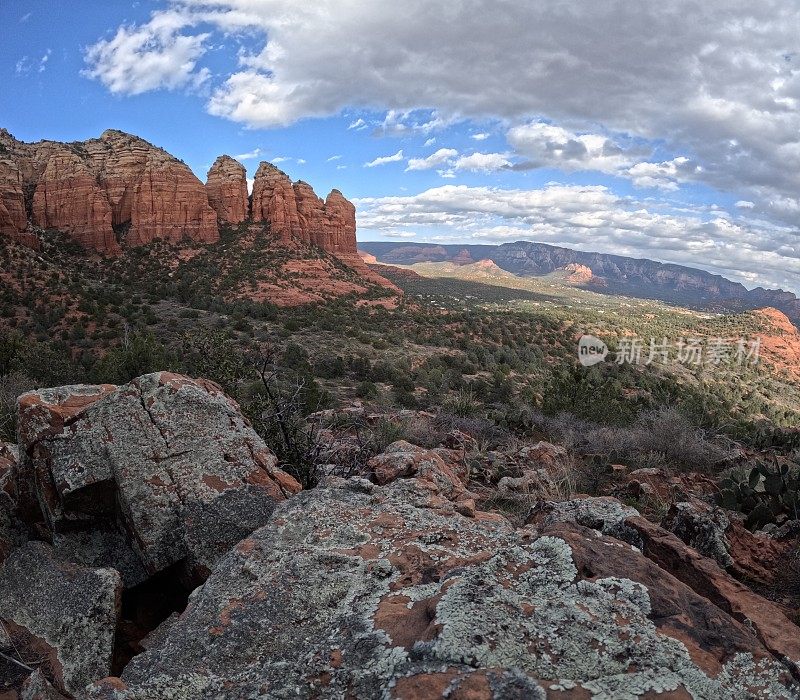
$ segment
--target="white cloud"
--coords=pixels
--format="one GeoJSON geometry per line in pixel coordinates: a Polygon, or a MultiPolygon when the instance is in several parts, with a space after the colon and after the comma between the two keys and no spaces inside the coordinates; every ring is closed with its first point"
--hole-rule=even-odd
{"type": "Polygon", "coordinates": [[[342,159],[342,155],[336,154],[338,155],[334,155],[328,158],[326,162],[331,162],[342,159]]]}
{"type": "Polygon", "coordinates": [[[658,188],[664,190],[677,190],[680,183],[698,179],[702,172],[702,168],[687,157],[678,157],[672,160],[659,163],[644,162],[639,163],[628,169],[626,173],[631,179],[634,185],[641,188],[658,188]]]}
{"type": "Polygon", "coordinates": [[[271,159],[270,162],[274,164],[279,164],[285,162],[291,161],[292,159],[288,157],[278,156],[271,159]]]}
{"type": "Polygon", "coordinates": [[[478,133],[472,134],[470,138],[477,141],[483,141],[489,138],[490,138],[490,134],[483,132],[478,133]]]}
{"type": "Polygon", "coordinates": [[[46,69],[46,65],[52,53],[52,51],[49,47],[41,58],[39,64],[38,72],[44,72],[46,69]]]}
{"type": "Polygon", "coordinates": [[[756,206],[753,202],[745,200],[741,200],[736,202],[735,207],[742,209],[752,209],[756,206]]]}
{"type": "Polygon", "coordinates": [[[29,12],[20,17],[19,21],[20,23],[24,23],[28,21],[31,17],[33,13],[29,12]]]}
{"type": "Polygon", "coordinates": [[[22,75],[27,73],[31,70],[31,65],[27,55],[21,58],[16,62],[15,67],[15,71],[17,75],[22,75]]]}
{"type": "Polygon", "coordinates": [[[429,147],[435,144],[437,140],[436,137],[430,137],[425,141],[424,146],[425,147],[429,147]]]}
{"type": "Polygon", "coordinates": [[[521,155],[530,160],[529,167],[555,167],[566,171],[595,170],[607,173],[615,173],[641,159],[641,154],[637,156],[627,153],[610,139],[602,135],[590,133],[579,134],[558,126],[538,121],[512,127],[507,134],[508,143],[521,155]]]}
{"type": "Polygon", "coordinates": [[[382,235],[389,238],[396,238],[400,239],[409,238],[413,238],[417,236],[417,232],[405,231],[383,231],[382,235]]]}
{"type": "Polygon", "coordinates": [[[114,94],[136,95],[155,89],[172,89],[202,85],[210,76],[208,69],[196,69],[198,60],[206,51],[205,43],[211,34],[203,33],[194,35],[180,34],[181,30],[195,23],[183,12],[174,11],[154,12],[149,23],[142,25],[120,26],[113,38],[100,40],[86,50],[84,57],[88,67],[83,74],[100,81],[114,94]]]}
{"type": "Polygon", "coordinates": [[[458,156],[458,150],[450,148],[441,148],[431,155],[424,158],[412,158],[408,160],[407,171],[434,169],[451,162],[454,157],[458,156]]]}
{"type": "Polygon", "coordinates": [[[477,153],[459,156],[459,152],[455,149],[449,148],[441,148],[431,155],[424,158],[413,158],[408,160],[407,171],[436,169],[443,178],[455,178],[455,172],[460,170],[476,172],[491,172],[511,167],[511,163],[508,159],[510,154],[492,153],[477,153]]]}
{"type": "Polygon", "coordinates": [[[298,165],[303,165],[307,163],[307,161],[306,160],[301,158],[297,158],[296,161],[298,165]]]}
{"type": "Polygon", "coordinates": [[[358,118],[350,123],[347,130],[362,130],[368,128],[368,124],[363,118],[358,118]]]}
{"type": "Polygon", "coordinates": [[[771,229],[769,243],[764,227],[754,222],[737,221],[706,211],[662,212],[644,202],[619,197],[605,187],[552,184],[539,189],[524,190],[448,185],[427,190],[416,195],[357,199],[359,229],[382,234],[410,229],[425,230],[425,238],[456,242],[471,239],[475,241],[535,240],[590,251],[611,252],[704,268],[731,277],[745,284],[800,289],[800,249],[791,228],[771,229]]]}
{"type": "MultiPolygon", "coordinates": [[[[222,75],[209,100],[208,112],[253,127],[280,127],[302,119],[368,110],[387,113],[377,132],[388,135],[428,134],[460,119],[497,120],[518,128],[515,147],[532,162],[569,171],[590,170],[619,174],[650,158],[656,144],[663,160],[685,153],[702,169],[692,177],[755,203],[761,212],[800,225],[800,59],[795,51],[800,5],[782,0],[704,0],[672,0],[667,3],[626,3],[574,2],[499,3],[489,0],[449,2],[445,22],[440,4],[414,0],[399,4],[390,0],[321,0],[312,4],[287,0],[167,0],[169,9],[155,12],[146,24],[124,26],[87,49],[88,73],[117,94],[134,94],[152,89],[188,87],[208,79],[208,70],[197,65],[206,49],[207,31],[242,32],[264,40],[258,52],[241,54],[238,66],[222,75]]],[[[668,173],[658,181],[668,187],[681,181],[668,173]]]]}
{"type": "Polygon", "coordinates": [[[236,160],[246,160],[258,158],[263,152],[261,148],[256,148],[251,151],[241,154],[233,156],[236,160]]]}
{"type": "Polygon", "coordinates": [[[404,159],[403,150],[401,149],[396,153],[392,155],[387,156],[379,157],[370,162],[364,163],[364,167],[370,168],[386,164],[388,163],[401,161],[404,159]]]}
{"type": "Polygon", "coordinates": [[[508,160],[509,154],[495,153],[484,153],[476,152],[476,153],[458,158],[453,165],[455,170],[465,170],[475,172],[492,172],[511,167],[512,163],[508,160]]]}

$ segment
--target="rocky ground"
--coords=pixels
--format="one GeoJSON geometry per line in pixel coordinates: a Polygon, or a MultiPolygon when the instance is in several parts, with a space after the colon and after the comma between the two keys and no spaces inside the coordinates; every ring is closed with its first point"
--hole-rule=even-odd
{"type": "Polygon", "coordinates": [[[796,592],[779,584],[797,553],[798,520],[751,532],[740,517],[713,505],[720,485],[707,476],[611,466],[602,497],[583,497],[565,485],[565,449],[545,442],[516,446],[513,453],[484,453],[478,464],[472,436],[454,429],[432,450],[399,439],[363,464],[351,457],[360,449],[355,431],[332,430],[332,415],[316,415],[329,460],[319,486],[305,491],[284,471],[234,403],[214,383],[158,372],[121,386],[73,386],[27,393],[19,401],[18,444],[0,446],[0,698],[187,699],[206,698],[800,698],[800,644],[796,592]]]}

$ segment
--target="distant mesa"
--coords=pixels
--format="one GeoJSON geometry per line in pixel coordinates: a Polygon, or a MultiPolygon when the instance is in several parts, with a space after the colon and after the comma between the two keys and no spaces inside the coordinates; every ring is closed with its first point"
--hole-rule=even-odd
{"type": "Polygon", "coordinates": [[[38,229],[58,229],[88,250],[109,256],[119,255],[123,249],[162,240],[172,243],[186,241],[209,245],[219,240],[219,225],[238,225],[247,221],[267,223],[271,235],[281,241],[295,241],[319,247],[359,267],[364,266],[357,254],[355,207],[336,189],[322,201],[307,182],[293,183],[287,175],[270,163],[262,162],[256,174],[252,198],[248,196],[245,167],[229,156],[219,156],[210,169],[205,186],[182,161],[136,136],[115,130],[106,130],[99,138],[67,144],[48,140],[28,144],[17,140],[4,129],[0,129],[0,235],[33,247],[38,247],[38,229]]]}
{"type": "Polygon", "coordinates": [[[593,274],[590,267],[577,263],[570,263],[563,268],[564,272],[566,273],[565,280],[568,284],[578,285],[587,284],[593,280],[593,274]]]}

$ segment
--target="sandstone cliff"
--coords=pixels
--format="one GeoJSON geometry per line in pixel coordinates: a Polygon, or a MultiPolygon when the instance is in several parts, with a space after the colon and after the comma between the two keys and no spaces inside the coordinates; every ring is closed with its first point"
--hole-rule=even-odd
{"type": "Polygon", "coordinates": [[[244,166],[229,156],[219,156],[209,171],[204,186],[183,162],[140,138],[117,130],[106,130],[99,139],[70,143],[50,141],[23,143],[0,129],[0,234],[31,245],[37,241],[31,227],[61,230],[87,249],[110,255],[119,254],[124,247],[148,244],[157,239],[175,243],[185,240],[212,244],[219,239],[218,224],[239,224],[248,220],[268,223],[270,232],[281,241],[297,240],[349,258],[356,255],[355,207],[336,189],[323,201],[305,181],[292,182],[289,176],[270,163],[262,162],[256,173],[251,203],[244,166]]]}
{"type": "Polygon", "coordinates": [[[43,229],[57,229],[69,235],[86,248],[106,254],[119,254],[121,241],[128,245],[141,245],[159,239],[177,242],[186,239],[206,243],[218,240],[216,214],[209,204],[204,186],[185,164],[140,138],[116,130],[108,130],[98,139],[66,144],[52,141],[42,141],[30,144],[17,141],[5,129],[0,132],[0,235],[18,234],[28,229],[28,222],[43,229]]]}
{"type": "Polygon", "coordinates": [[[305,243],[318,246],[331,253],[357,257],[355,207],[337,190],[333,190],[324,201],[318,197],[310,185],[302,181],[295,183],[283,172],[270,163],[261,162],[255,176],[252,205],[252,217],[255,222],[266,221],[270,223],[272,234],[285,241],[295,238],[305,243]]]}
{"type": "Polygon", "coordinates": [[[208,173],[206,187],[209,203],[215,211],[220,222],[238,224],[249,218],[249,207],[246,177],[246,170],[243,165],[229,156],[221,155],[214,163],[208,173]]]}

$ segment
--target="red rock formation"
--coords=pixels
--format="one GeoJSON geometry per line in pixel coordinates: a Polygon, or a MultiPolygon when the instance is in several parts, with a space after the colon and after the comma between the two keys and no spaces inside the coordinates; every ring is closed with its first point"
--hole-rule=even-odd
{"type": "Polygon", "coordinates": [[[0,168],[0,198],[6,213],[0,212],[0,233],[8,235],[20,229],[20,194],[24,213],[24,192],[32,192],[31,211],[33,225],[45,228],[56,228],[68,234],[87,248],[106,254],[117,254],[120,250],[113,227],[126,231],[124,242],[129,245],[145,244],[160,239],[176,242],[185,239],[201,242],[218,241],[216,214],[209,204],[204,187],[186,165],[140,138],[118,131],[108,130],[98,139],[68,144],[46,141],[29,144],[17,141],[4,130],[0,130],[0,145],[10,164],[0,168]]]}
{"type": "Polygon", "coordinates": [[[27,222],[21,176],[18,168],[12,160],[3,158],[0,162],[0,233],[23,232],[27,227],[27,222]]]}
{"type": "Polygon", "coordinates": [[[355,206],[343,196],[339,190],[333,189],[325,201],[325,208],[329,221],[328,226],[327,245],[321,246],[333,253],[342,253],[357,256],[355,206]]]}
{"type": "Polygon", "coordinates": [[[32,205],[33,222],[43,229],[57,229],[67,233],[84,247],[106,254],[117,254],[120,250],[112,226],[112,211],[104,192],[85,163],[76,153],[65,147],[50,156],[34,193],[32,205]]]}
{"type": "Polygon", "coordinates": [[[584,284],[589,282],[592,280],[593,276],[592,270],[587,266],[577,263],[571,263],[562,268],[567,274],[564,280],[569,284],[584,284]]]}
{"type": "Polygon", "coordinates": [[[325,209],[325,203],[316,194],[311,186],[307,182],[299,181],[293,185],[295,195],[300,227],[300,238],[304,242],[319,246],[330,251],[327,241],[328,229],[328,220],[325,209]]]}
{"type": "Polygon", "coordinates": [[[88,158],[111,204],[114,226],[131,225],[125,240],[129,245],[146,244],[158,239],[176,242],[185,239],[203,243],[215,242],[219,237],[215,211],[211,208],[203,185],[187,166],[164,151],[137,137],[116,130],[107,130],[99,139],[85,142],[88,158]]]}
{"type": "Polygon", "coordinates": [[[269,221],[271,232],[280,239],[287,241],[293,238],[316,245],[331,253],[357,256],[355,208],[338,190],[333,190],[324,202],[315,193],[310,185],[301,181],[293,184],[288,176],[270,163],[262,162],[255,176],[253,195],[252,217],[254,221],[269,221]]]}
{"type": "Polygon", "coordinates": [[[299,216],[297,209],[296,195],[290,179],[286,174],[270,163],[262,162],[256,172],[253,191],[252,212],[252,218],[254,222],[269,221],[271,233],[281,240],[288,241],[294,238],[302,238],[299,216]]]}
{"type": "Polygon", "coordinates": [[[218,221],[224,223],[237,224],[247,220],[249,213],[248,193],[246,178],[246,171],[243,165],[229,156],[221,155],[214,163],[208,173],[206,187],[209,203],[216,212],[218,221]]]}

